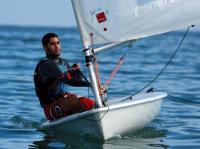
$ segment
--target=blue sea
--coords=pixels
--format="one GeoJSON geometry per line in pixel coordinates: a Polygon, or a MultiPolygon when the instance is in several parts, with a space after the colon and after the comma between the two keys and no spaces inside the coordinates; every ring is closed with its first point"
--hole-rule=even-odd
{"type": "MultiPolygon", "coordinates": [[[[184,41],[176,55],[168,66],[150,86],[158,90],[166,91],[169,95],[164,101],[162,108],[159,114],[153,122],[138,132],[130,134],[126,136],[122,136],[103,142],[97,139],[91,137],[76,135],[60,136],[51,132],[43,132],[38,130],[39,126],[45,121],[43,111],[35,94],[33,80],[33,73],[38,60],[43,57],[45,53],[42,48],[41,41],[42,36],[48,32],[55,32],[60,36],[62,47],[62,57],[68,59],[71,64],[76,63],[81,64],[83,72],[87,74],[87,68],[85,68],[81,42],[77,28],[41,27],[5,26],[0,26],[0,124],[0,149],[53,149],[84,148],[91,149],[95,148],[116,149],[130,149],[134,148],[139,149],[183,149],[187,148],[191,149],[200,148],[200,41],[200,30],[195,30],[189,31],[184,41]]],[[[126,60],[109,85],[108,93],[108,97],[114,97],[127,95],[136,93],[154,79],[168,62],[174,53],[182,39],[187,29],[183,30],[164,34],[139,40],[133,44],[133,48],[125,45],[97,54],[102,85],[108,78],[108,77],[122,55],[126,54],[126,60]]],[[[74,88],[70,87],[69,90],[88,97],[87,89],[74,88]]]]}

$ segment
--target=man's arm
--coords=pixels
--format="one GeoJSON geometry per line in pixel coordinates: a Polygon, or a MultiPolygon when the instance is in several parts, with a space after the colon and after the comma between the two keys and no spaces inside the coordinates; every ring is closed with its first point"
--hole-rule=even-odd
{"type": "Polygon", "coordinates": [[[64,73],[62,73],[57,65],[54,61],[50,60],[49,60],[45,62],[40,66],[40,68],[41,74],[46,78],[48,78],[50,80],[55,81],[59,80],[66,84],[73,86],[80,87],[89,87],[90,85],[91,84],[87,81],[83,81],[80,77],[75,77],[72,72],[68,71],[67,71],[64,73]]]}
{"type": "Polygon", "coordinates": [[[91,86],[89,82],[86,80],[84,82],[83,78],[80,73],[81,73],[79,69],[79,71],[77,70],[72,70],[74,71],[69,71],[63,74],[62,81],[67,84],[72,86],[81,87],[89,87],[91,86]]]}

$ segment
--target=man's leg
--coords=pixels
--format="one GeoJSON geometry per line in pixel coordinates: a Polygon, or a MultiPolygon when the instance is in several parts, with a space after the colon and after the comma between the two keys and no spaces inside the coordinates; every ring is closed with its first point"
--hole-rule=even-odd
{"type": "Polygon", "coordinates": [[[47,119],[51,120],[55,120],[72,114],[82,112],[83,110],[82,104],[81,104],[79,100],[75,94],[68,94],[66,95],[64,96],[66,97],[61,97],[55,101],[52,105],[49,106],[49,108],[45,108],[46,110],[45,109],[45,114],[47,118],[47,119]]]}
{"type": "Polygon", "coordinates": [[[95,102],[91,99],[84,97],[79,97],[79,100],[84,108],[84,111],[86,111],[94,108],[95,102]]]}

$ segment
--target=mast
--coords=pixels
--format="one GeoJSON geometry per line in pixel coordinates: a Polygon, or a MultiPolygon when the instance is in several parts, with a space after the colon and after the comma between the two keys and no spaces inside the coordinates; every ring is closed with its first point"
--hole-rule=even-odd
{"type": "Polygon", "coordinates": [[[75,16],[78,27],[81,34],[81,38],[83,46],[83,52],[85,56],[86,66],[88,67],[89,71],[90,81],[91,79],[92,90],[94,94],[96,102],[96,106],[98,107],[102,107],[103,106],[101,97],[100,96],[98,86],[97,79],[95,74],[94,65],[94,53],[92,49],[88,47],[90,46],[88,44],[84,39],[84,31],[82,22],[79,20],[81,20],[81,16],[79,12],[77,7],[75,5],[74,0],[71,0],[75,16]]]}

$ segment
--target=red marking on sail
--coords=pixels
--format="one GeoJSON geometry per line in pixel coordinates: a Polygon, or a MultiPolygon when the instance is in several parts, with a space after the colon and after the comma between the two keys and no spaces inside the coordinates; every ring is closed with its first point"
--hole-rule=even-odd
{"type": "Polygon", "coordinates": [[[96,14],[96,16],[98,23],[101,23],[106,21],[107,20],[106,17],[105,13],[103,12],[96,14]]]}

